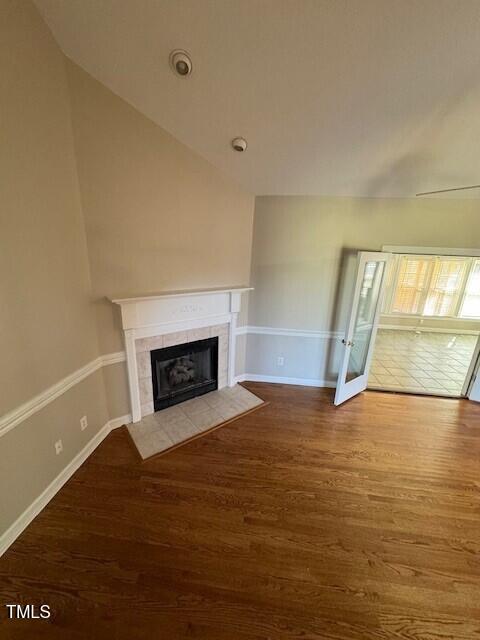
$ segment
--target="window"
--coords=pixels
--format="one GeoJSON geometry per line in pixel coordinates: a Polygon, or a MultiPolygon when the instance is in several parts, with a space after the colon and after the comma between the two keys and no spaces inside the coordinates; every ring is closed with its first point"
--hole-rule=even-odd
{"type": "Polygon", "coordinates": [[[463,285],[467,265],[467,261],[462,259],[435,258],[433,264],[433,271],[429,286],[423,311],[423,315],[433,316],[450,317],[454,316],[463,285]]]}
{"type": "Polygon", "coordinates": [[[478,259],[473,261],[473,266],[470,272],[466,286],[460,313],[460,317],[467,318],[480,318],[480,259],[478,259]]]}
{"type": "Polygon", "coordinates": [[[421,307],[427,285],[430,267],[429,259],[413,257],[401,257],[399,272],[396,283],[391,311],[395,313],[412,314],[417,314],[421,313],[421,307]]]}
{"type": "Polygon", "coordinates": [[[394,269],[389,296],[387,294],[384,312],[393,314],[447,317],[480,318],[480,259],[464,257],[423,256],[404,255],[395,257],[394,269]]]}

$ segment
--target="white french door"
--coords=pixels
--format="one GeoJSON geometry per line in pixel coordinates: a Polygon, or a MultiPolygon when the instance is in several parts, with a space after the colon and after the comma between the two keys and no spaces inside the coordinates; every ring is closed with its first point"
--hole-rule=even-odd
{"type": "Polygon", "coordinates": [[[391,256],[391,253],[375,252],[359,252],[356,278],[347,330],[343,342],[344,352],[338,378],[334,402],[337,406],[366,389],[369,371],[377,329],[382,300],[387,264],[391,256]]]}

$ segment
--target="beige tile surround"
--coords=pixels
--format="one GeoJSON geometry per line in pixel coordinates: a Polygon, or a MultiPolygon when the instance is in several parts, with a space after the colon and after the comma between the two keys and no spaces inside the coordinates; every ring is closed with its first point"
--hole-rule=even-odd
{"type": "Polygon", "coordinates": [[[221,389],[227,385],[228,371],[229,325],[227,324],[216,325],[171,333],[135,340],[136,356],[142,418],[154,413],[150,351],[213,337],[218,337],[218,388],[221,389]]]}

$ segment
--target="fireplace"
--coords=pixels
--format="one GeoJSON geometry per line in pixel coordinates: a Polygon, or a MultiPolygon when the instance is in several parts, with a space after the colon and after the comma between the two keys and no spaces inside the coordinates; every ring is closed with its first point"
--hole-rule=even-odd
{"type": "Polygon", "coordinates": [[[122,323],[124,334],[132,422],[136,423],[144,417],[153,413],[155,408],[153,395],[151,351],[215,337],[218,337],[217,385],[220,390],[227,385],[233,386],[235,379],[237,317],[240,310],[242,293],[249,291],[250,287],[232,287],[227,288],[179,292],[177,291],[111,300],[121,307],[122,323]]]}
{"type": "Polygon", "coordinates": [[[218,337],[210,338],[150,351],[152,373],[153,395],[154,410],[157,411],[214,390],[218,388],[218,337]]]}

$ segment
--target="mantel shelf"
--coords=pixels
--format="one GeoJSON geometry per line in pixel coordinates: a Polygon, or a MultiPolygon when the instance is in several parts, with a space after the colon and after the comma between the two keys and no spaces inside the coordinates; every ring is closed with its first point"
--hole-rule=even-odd
{"type": "Polygon", "coordinates": [[[206,289],[181,290],[173,291],[167,291],[154,294],[150,294],[120,298],[110,299],[111,302],[119,305],[131,303],[137,303],[143,301],[150,301],[160,299],[182,297],[228,293],[240,293],[253,290],[253,287],[243,286],[234,286],[232,287],[226,287],[206,289]]]}

